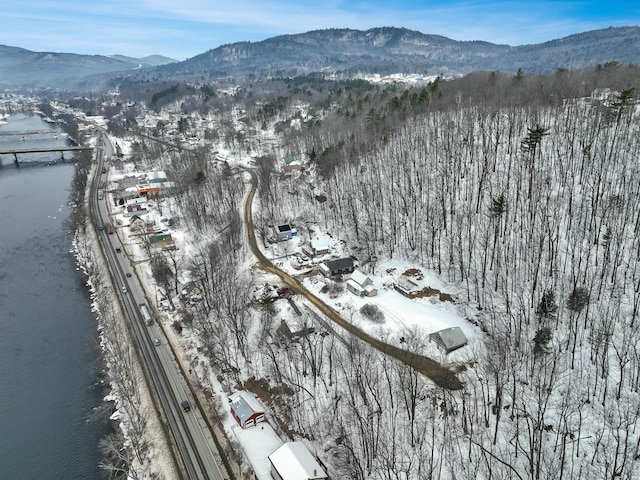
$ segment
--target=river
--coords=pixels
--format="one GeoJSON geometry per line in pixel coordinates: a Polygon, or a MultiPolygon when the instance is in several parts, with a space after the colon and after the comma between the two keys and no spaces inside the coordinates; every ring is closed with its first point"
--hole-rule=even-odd
{"type": "MultiPolygon", "coordinates": [[[[103,392],[95,386],[97,381],[96,366],[98,357],[96,323],[82,273],[77,269],[70,251],[72,239],[64,224],[70,212],[68,202],[75,167],[69,164],[45,165],[59,161],[60,153],[20,155],[21,168],[14,167],[12,155],[1,155],[0,180],[0,479],[100,479],[98,443],[109,427],[102,422],[90,421],[93,409],[100,405],[103,392]]],[[[34,115],[16,114],[8,117],[8,123],[0,123],[0,150],[68,145],[68,141],[58,126],[49,124],[34,115]]]]}

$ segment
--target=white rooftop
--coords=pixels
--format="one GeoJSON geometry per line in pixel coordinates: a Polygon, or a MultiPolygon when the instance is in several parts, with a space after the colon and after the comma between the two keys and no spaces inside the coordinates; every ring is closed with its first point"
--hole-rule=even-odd
{"type": "Polygon", "coordinates": [[[367,275],[366,275],[362,272],[359,270],[354,270],[351,274],[350,279],[354,281],[358,284],[362,286],[364,286],[368,279],[367,275]]]}
{"type": "Polygon", "coordinates": [[[249,417],[254,413],[264,413],[264,408],[252,393],[245,391],[240,391],[233,394],[229,397],[231,406],[236,413],[244,420],[249,417]]]}
{"type": "Polygon", "coordinates": [[[284,444],[268,457],[271,463],[278,472],[283,480],[301,480],[324,479],[328,478],[323,469],[302,442],[290,442],[284,444]]]}
{"type": "Polygon", "coordinates": [[[330,245],[328,240],[323,238],[312,238],[310,242],[311,247],[316,250],[324,248],[329,248],[330,245]]]}

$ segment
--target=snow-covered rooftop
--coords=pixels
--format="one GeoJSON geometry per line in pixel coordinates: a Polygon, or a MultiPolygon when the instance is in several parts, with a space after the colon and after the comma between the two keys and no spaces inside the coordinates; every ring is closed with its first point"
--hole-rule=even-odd
{"type": "Polygon", "coordinates": [[[229,397],[230,401],[230,406],[242,423],[243,423],[255,413],[263,413],[264,409],[257,399],[249,392],[240,391],[233,394],[229,397]]]}
{"type": "Polygon", "coordinates": [[[284,444],[268,457],[270,461],[283,480],[303,480],[324,479],[328,478],[324,470],[302,442],[290,442],[284,444]]]}

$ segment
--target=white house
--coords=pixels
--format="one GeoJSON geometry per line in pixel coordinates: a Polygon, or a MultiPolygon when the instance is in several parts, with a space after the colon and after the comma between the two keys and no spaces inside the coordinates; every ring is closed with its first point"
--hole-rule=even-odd
{"type": "Polygon", "coordinates": [[[367,296],[374,296],[378,294],[377,290],[373,286],[373,281],[367,276],[359,270],[356,270],[351,273],[350,279],[346,282],[346,286],[347,290],[358,296],[362,297],[367,296]]]}
{"type": "Polygon", "coordinates": [[[165,172],[161,171],[155,171],[147,174],[147,179],[148,183],[152,184],[153,183],[162,183],[167,182],[167,177],[165,172]]]}
{"type": "Polygon", "coordinates": [[[322,467],[302,442],[287,442],[276,450],[268,457],[271,465],[271,476],[273,480],[323,480],[329,478],[322,467]]]}
{"type": "Polygon", "coordinates": [[[330,246],[328,240],[315,238],[310,241],[311,250],[314,256],[326,254],[330,252],[330,246]]]}

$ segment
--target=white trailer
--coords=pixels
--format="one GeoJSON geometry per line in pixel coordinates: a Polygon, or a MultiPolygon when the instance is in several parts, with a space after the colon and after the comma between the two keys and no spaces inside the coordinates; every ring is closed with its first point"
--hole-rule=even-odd
{"type": "Polygon", "coordinates": [[[145,304],[140,304],[139,306],[142,315],[146,324],[147,325],[151,325],[153,324],[153,320],[149,313],[147,308],[145,304]]]}

